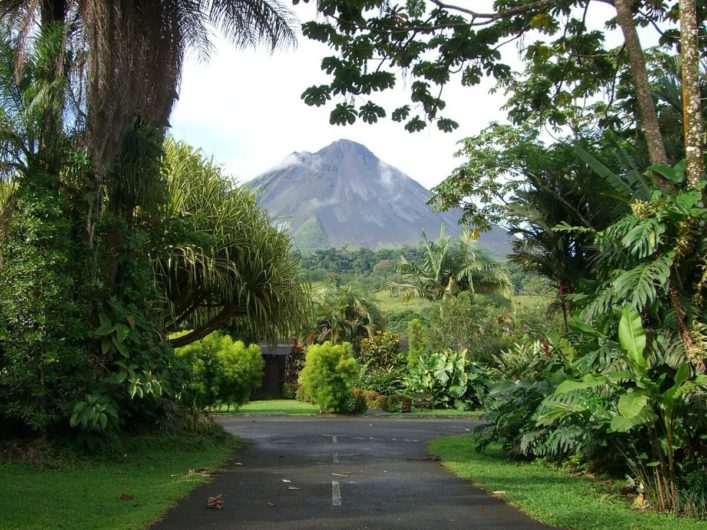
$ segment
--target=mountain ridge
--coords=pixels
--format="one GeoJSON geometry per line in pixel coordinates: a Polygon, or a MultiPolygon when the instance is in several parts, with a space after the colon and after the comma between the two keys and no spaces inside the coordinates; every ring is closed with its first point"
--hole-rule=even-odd
{"type": "MultiPolygon", "coordinates": [[[[426,203],[433,194],[419,183],[396,168],[379,159],[366,146],[350,140],[340,139],[314,153],[306,152],[293,152],[274,167],[246,184],[255,191],[258,204],[267,210],[277,225],[288,230],[303,253],[321,248],[347,246],[373,248],[398,246],[419,242],[423,230],[430,238],[436,238],[443,224],[448,235],[458,235],[461,210],[434,212],[426,203]]],[[[511,237],[502,229],[496,227],[492,232],[481,235],[480,245],[495,254],[507,254],[511,237]]]]}

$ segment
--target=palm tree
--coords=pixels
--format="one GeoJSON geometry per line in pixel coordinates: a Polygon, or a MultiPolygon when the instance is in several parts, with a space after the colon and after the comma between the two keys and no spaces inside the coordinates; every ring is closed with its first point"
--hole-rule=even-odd
{"type": "Polygon", "coordinates": [[[168,140],[165,145],[163,171],[170,197],[164,218],[172,223],[174,243],[160,251],[155,260],[156,279],[163,295],[166,313],[165,329],[169,331],[186,325],[194,331],[171,340],[172,346],[179,347],[202,338],[234,319],[253,336],[275,339],[286,335],[306,318],[309,311],[308,285],[300,275],[298,261],[294,256],[289,237],[271,226],[267,215],[256,207],[254,195],[234,186],[222,174],[219,167],[185,144],[168,140]]]}
{"type": "Polygon", "coordinates": [[[431,300],[439,300],[466,290],[476,293],[498,292],[504,296],[510,296],[512,289],[512,283],[505,269],[481,251],[476,240],[475,233],[464,230],[460,235],[458,241],[453,242],[444,233],[444,226],[442,226],[437,241],[429,240],[423,231],[423,241],[425,256],[421,264],[415,263],[402,256],[396,269],[402,275],[404,283],[391,283],[393,290],[398,291],[404,300],[419,297],[431,300]]]}
{"type": "MultiPolygon", "coordinates": [[[[100,179],[105,176],[122,147],[123,140],[137,115],[145,123],[161,129],[168,125],[168,118],[176,98],[186,49],[195,49],[203,56],[208,56],[210,45],[210,28],[217,27],[237,47],[251,46],[263,41],[272,48],[295,43],[291,13],[276,0],[126,0],[114,1],[92,0],[0,0],[0,15],[11,24],[17,43],[19,55],[23,56],[32,46],[33,27],[39,25],[43,31],[58,26],[62,27],[65,51],[76,58],[71,73],[73,98],[79,101],[76,111],[83,116],[94,167],[100,179]]],[[[63,76],[63,58],[58,59],[56,73],[63,76]]]]}
{"type": "Polygon", "coordinates": [[[383,328],[384,320],[377,306],[371,301],[349,288],[337,288],[333,289],[326,289],[319,293],[315,302],[316,333],[314,340],[320,343],[328,340],[335,344],[344,341],[353,343],[356,349],[362,338],[374,335],[376,331],[383,328]]]}

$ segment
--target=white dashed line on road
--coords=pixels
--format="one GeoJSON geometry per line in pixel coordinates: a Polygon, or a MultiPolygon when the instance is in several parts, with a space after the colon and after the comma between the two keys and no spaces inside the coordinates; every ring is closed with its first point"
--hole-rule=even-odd
{"type": "Polygon", "coordinates": [[[339,463],[339,457],[338,452],[334,452],[333,455],[333,463],[339,463]]]}
{"type": "Polygon", "coordinates": [[[342,501],[341,492],[341,487],[339,481],[332,481],[332,506],[341,506],[342,501]]]}

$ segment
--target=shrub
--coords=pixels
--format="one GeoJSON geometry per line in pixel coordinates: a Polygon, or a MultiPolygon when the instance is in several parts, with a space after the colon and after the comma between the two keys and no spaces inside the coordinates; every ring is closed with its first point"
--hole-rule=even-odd
{"type": "Polygon", "coordinates": [[[297,399],[297,392],[300,386],[296,383],[283,383],[283,399],[297,399]]]}
{"type": "Polygon", "coordinates": [[[175,350],[177,356],[187,361],[190,368],[190,377],[186,389],[197,404],[204,406],[211,406],[222,403],[240,405],[247,402],[253,390],[260,386],[262,379],[263,361],[260,349],[255,343],[246,347],[242,341],[233,341],[230,337],[215,332],[201,340],[175,350]]]}
{"type": "Polygon", "coordinates": [[[490,385],[490,380],[485,369],[476,364],[467,361],[465,353],[446,350],[420,357],[416,366],[411,369],[407,383],[410,390],[416,393],[429,395],[433,405],[448,408],[452,407],[462,410],[466,410],[480,405],[490,385]]]}
{"type": "Polygon", "coordinates": [[[350,343],[334,345],[327,341],[322,344],[310,346],[306,352],[305,365],[300,374],[300,382],[302,383],[304,392],[313,399],[323,412],[347,412],[353,389],[353,383],[359,371],[359,366],[353,356],[353,349],[350,343]]]}
{"type": "Polygon", "coordinates": [[[388,396],[380,394],[375,398],[375,399],[373,408],[384,411],[388,409],[386,405],[388,397],[388,396]]]}
{"type": "Polygon", "coordinates": [[[360,389],[354,389],[350,400],[347,413],[352,414],[362,414],[366,412],[368,408],[367,402],[364,391],[360,389]]]}
{"type": "Polygon", "coordinates": [[[299,378],[299,374],[304,365],[304,348],[295,340],[291,348],[290,353],[287,357],[286,362],[286,368],[284,382],[285,385],[293,385],[296,391],[297,383],[299,378]]]}
{"type": "Polygon", "coordinates": [[[365,367],[362,370],[359,378],[358,385],[365,390],[387,395],[393,395],[399,393],[404,387],[404,383],[405,369],[401,367],[388,369],[378,369],[372,370],[365,367]]]}
{"type": "Polygon", "coordinates": [[[386,315],[386,330],[400,334],[398,335],[409,337],[408,333],[410,322],[419,319],[419,314],[411,309],[402,309],[404,310],[392,312],[386,315]]]}
{"type": "Polygon", "coordinates": [[[367,408],[381,408],[377,404],[377,400],[381,394],[375,391],[365,390],[364,393],[364,397],[366,401],[367,408]]]}
{"type": "Polygon", "coordinates": [[[392,396],[386,396],[384,401],[383,410],[387,412],[402,413],[411,413],[412,403],[411,399],[405,396],[397,395],[392,396]]]}
{"type": "Polygon", "coordinates": [[[400,336],[396,333],[378,331],[374,336],[362,339],[360,343],[360,351],[359,358],[360,362],[368,368],[373,370],[382,369],[389,369],[398,367],[404,364],[404,360],[400,353],[400,336]]]}

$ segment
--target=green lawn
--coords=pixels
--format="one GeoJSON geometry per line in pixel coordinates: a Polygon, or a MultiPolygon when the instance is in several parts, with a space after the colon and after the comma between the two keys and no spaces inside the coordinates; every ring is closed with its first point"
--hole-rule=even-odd
{"type": "Polygon", "coordinates": [[[126,443],[122,458],[116,457],[119,461],[104,460],[96,462],[53,462],[51,467],[35,467],[25,464],[0,463],[0,526],[3,530],[24,529],[141,529],[158,519],[181,498],[194,488],[208,480],[207,474],[188,472],[205,468],[215,469],[222,465],[233,452],[237,445],[236,439],[229,436],[209,438],[194,436],[164,436],[143,436],[126,443]]]}
{"type": "Polygon", "coordinates": [[[595,482],[541,462],[521,463],[504,459],[499,450],[490,450],[488,454],[480,454],[473,449],[473,442],[469,434],[435,439],[429,443],[429,449],[431,453],[441,458],[443,464],[456,474],[491,492],[505,492],[502,496],[510,503],[545,524],[579,530],[692,530],[705,529],[705,522],[639,511],[632,508],[607,485],[595,482]]]}
{"type": "Polygon", "coordinates": [[[316,405],[296,400],[286,399],[264,400],[250,402],[236,409],[231,406],[213,410],[217,413],[231,413],[248,415],[252,414],[257,415],[289,415],[310,416],[319,414],[319,407],[316,405]]]}

